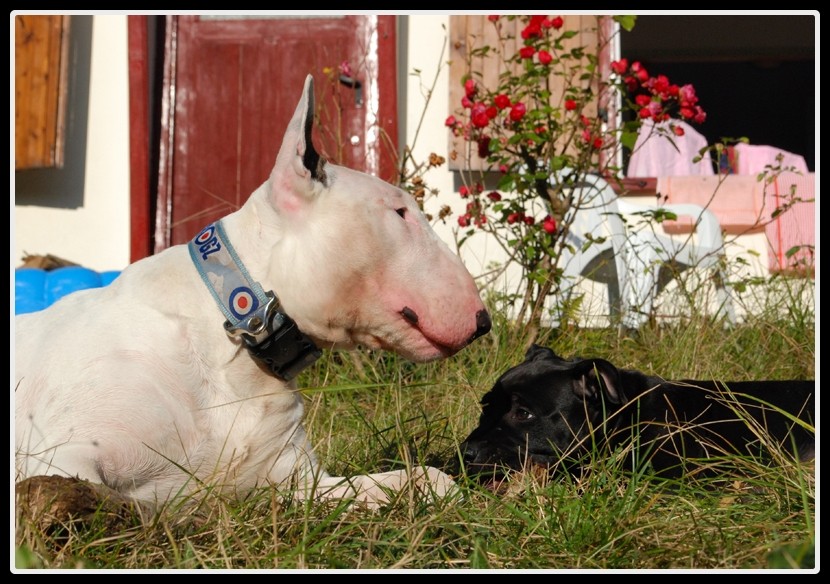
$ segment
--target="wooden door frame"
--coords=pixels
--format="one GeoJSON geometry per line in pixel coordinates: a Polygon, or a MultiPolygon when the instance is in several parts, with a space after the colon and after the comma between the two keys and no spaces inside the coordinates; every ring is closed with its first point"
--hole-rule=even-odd
{"type": "MultiPolygon", "coordinates": [[[[130,153],[130,261],[134,262],[167,247],[169,243],[164,236],[169,226],[169,214],[167,210],[172,190],[172,146],[169,142],[174,132],[173,119],[169,106],[170,92],[175,89],[175,60],[168,57],[175,56],[176,17],[169,18],[164,33],[165,61],[162,84],[161,127],[159,142],[159,167],[157,176],[151,176],[151,149],[157,146],[150,144],[151,106],[149,93],[151,64],[149,60],[148,34],[149,16],[128,16],[128,46],[130,153]],[[152,183],[158,184],[157,200],[153,201],[152,183]],[[154,207],[158,209],[155,217],[151,216],[154,207]]],[[[395,71],[393,75],[381,76],[384,98],[379,104],[378,116],[397,145],[398,127],[397,16],[377,16],[379,44],[378,57],[379,71],[395,71]]]]}
{"type": "Polygon", "coordinates": [[[152,253],[150,238],[151,213],[152,203],[150,185],[150,116],[149,75],[150,69],[148,39],[148,16],[128,16],[128,64],[129,86],[129,139],[130,161],[130,263],[148,256],[152,253]]]}

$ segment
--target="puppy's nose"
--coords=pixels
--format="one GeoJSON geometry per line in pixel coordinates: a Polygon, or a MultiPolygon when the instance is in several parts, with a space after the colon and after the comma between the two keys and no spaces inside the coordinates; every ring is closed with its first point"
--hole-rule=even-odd
{"type": "Polygon", "coordinates": [[[469,465],[474,464],[478,456],[479,452],[478,447],[471,443],[466,442],[461,445],[462,458],[465,465],[469,465]]]}
{"type": "Polygon", "coordinates": [[[469,340],[471,342],[487,333],[491,330],[491,320],[488,312],[484,309],[481,310],[476,313],[476,330],[469,340]]]}

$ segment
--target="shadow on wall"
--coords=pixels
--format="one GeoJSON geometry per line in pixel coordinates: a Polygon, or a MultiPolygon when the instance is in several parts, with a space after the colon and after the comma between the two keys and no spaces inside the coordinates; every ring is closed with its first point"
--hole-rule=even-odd
{"type": "Polygon", "coordinates": [[[90,82],[92,30],[93,16],[72,16],[70,30],[69,84],[67,98],[65,155],[63,168],[40,169],[16,171],[14,191],[16,205],[31,205],[60,208],[77,208],[83,206],[87,136],[87,129],[90,82]]]}

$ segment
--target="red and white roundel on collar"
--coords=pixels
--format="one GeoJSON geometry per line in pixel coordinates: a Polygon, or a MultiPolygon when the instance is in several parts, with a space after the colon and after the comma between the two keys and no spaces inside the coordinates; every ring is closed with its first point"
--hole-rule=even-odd
{"type": "Polygon", "coordinates": [[[251,289],[246,287],[238,287],[231,292],[229,300],[229,308],[232,314],[240,320],[245,318],[258,308],[258,301],[255,295],[251,289]]]}

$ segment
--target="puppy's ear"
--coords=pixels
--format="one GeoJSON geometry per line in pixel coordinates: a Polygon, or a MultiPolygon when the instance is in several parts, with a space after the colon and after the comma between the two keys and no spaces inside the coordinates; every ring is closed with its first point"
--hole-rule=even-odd
{"type": "Polygon", "coordinates": [[[549,360],[562,360],[550,349],[536,344],[532,344],[525,354],[526,361],[549,360]]]}
{"type": "Polygon", "coordinates": [[[618,405],[625,404],[628,400],[623,390],[620,376],[616,367],[609,362],[602,359],[591,359],[580,362],[574,369],[574,384],[573,388],[576,395],[596,401],[601,395],[610,403],[618,405]]]}

